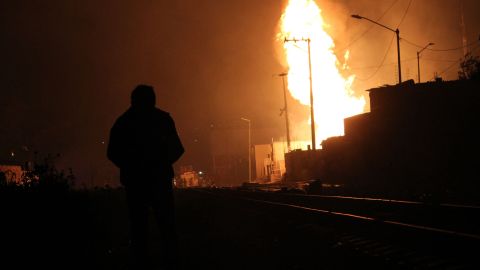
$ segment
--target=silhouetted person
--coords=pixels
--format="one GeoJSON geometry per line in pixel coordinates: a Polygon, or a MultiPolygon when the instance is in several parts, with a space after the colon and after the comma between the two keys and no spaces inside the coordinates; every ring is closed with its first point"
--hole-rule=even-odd
{"type": "Polygon", "coordinates": [[[0,171],[0,186],[6,185],[7,181],[5,173],[2,171],[0,171]]]}
{"type": "Polygon", "coordinates": [[[146,265],[148,257],[148,220],[150,207],[152,208],[162,236],[166,264],[171,268],[175,268],[177,242],[174,221],[174,203],[172,185],[174,174],[172,164],[178,160],[185,151],[177,133],[174,122],[170,114],[155,107],[155,94],[152,86],[138,85],[131,93],[131,107],[117,119],[110,131],[110,138],[107,153],[108,158],[120,169],[120,181],[125,188],[130,220],[131,252],[136,269],[146,265]]]}

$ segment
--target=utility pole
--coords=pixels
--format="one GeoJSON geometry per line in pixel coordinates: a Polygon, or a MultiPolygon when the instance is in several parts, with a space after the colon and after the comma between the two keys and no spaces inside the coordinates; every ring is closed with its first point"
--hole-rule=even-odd
{"type": "Polygon", "coordinates": [[[284,43],[289,42],[295,42],[302,41],[307,42],[308,46],[308,54],[309,70],[310,90],[310,102],[311,122],[311,130],[312,150],[316,150],[315,133],[314,109],[313,104],[314,104],[313,93],[312,71],[311,60],[311,45],[310,47],[311,39],[309,38],[295,39],[289,39],[285,38],[284,43]]]}
{"type": "Polygon", "coordinates": [[[284,107],[281,111],[281,112],[280,116],[283,112],[285,113],[286,127],[287,148],[288,153],[291,149],[290,139],[289,124],[288,112],[287,101],[286,89],[285,80],[285,76],[289,74],[287,73],[280,73],[282,74],[278,74],[278,76],[282,77],[283,88],[284,100],[284,107]]]}
{"type": "Polygon", "coordinates": [[[401,68],[400,48],[400,43],[399,30],[398,27],[395,31],[396,35],[397,45],[397,54],[398,68],[399,84],[401,84],[402,83],[401,68]]]}

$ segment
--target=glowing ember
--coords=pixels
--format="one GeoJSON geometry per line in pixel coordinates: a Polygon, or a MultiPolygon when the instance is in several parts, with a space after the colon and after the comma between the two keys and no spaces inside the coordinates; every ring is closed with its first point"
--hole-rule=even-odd
{"type": "MultiPolygon", "coordinates": [[[[354,74],[346,78],[339,72],[339,65],[343,70],[349,67],[345,64],[341,65],[333,52],[334,44],[333,39],[323,30],[326,26],[321,15],[321,11],[314,0],[290,0],[281,18],[281,32],[277,36],[282,42],[286,39],[310,39],[312,68],[314,104],[314,113],[316,128],[316,141],[317,147],[325,138],[343,135],[344,131],[343,122],[344,118],[363,112],[365,101],[363,97],[357,98],[351,88],[354,78],[354,74]]],[[[288,88],[293,97],[299,100],[302,104],[310,106],[308,50],[308,45],[306,41],[284,42],[284,52],[288,66],[288,88]]],[[[293,129],[298,131],[299,126],[306,127],[301,132],[293,135],[300,139],[310,138],[310,125],[300,125],[300,123],[292,123],[293,129]]],[[[344,57],[347,61],[349,56],[347,52],[344,57]]]]}

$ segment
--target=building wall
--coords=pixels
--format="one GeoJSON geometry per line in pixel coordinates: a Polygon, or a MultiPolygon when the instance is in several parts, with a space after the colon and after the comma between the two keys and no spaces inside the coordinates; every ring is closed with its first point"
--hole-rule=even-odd
{"type": "Polygon", "coordinates": [[[255,149],[254,153],[255,159],[254,158],[255,166],[255,178],[257,182],[269,182],[271,173],[268,168],[267,166],[272,165],[269,163],[273,163],[272,153],[273,153],[272,145],[270,144],[262,144],[260,145],[255,145],[254,148],[255,149]]]}
{"type": "Polygon", "coordinates": [[[324,151],[320,150],[295,150],[290,152],[285,155],[286,173],[285,181],[290,182],[297,182],[304,181],[317,180],[322,179],[323,166],[324,162],[324,151]]]}
{"type": "Polygon", "coordinates": [[[406,193],[414,194],[426,191],[446,193],[461,190],[467,193],[478,189],[479,185],[476,180],[480,166],[480,130],[477,118],[480,113],[480,86],[478,82],[470,81],[435,82],[416,84],[410,81],[400,86],[387,86],[370,90],[371,112],[345,119],[345,135],[342,140],[325,145],[325,153],[327,157],[330,178],[341,179],[347,184],[365,187],[374,187],[384,191],[389,190],[393,192],[400,190],[406,193]]]}
{"type": "Polygon", "coordinates": [[[19,165],[0,165],[0,173],[1,171],[4,175],[7,182],[8,183],[19,183],[21,180],[23,176],[23,172],[24,173],[21,166],[19,165]]]}
{"type": "MultiPolygon", "coordinates": [[[[216,186],[239,186],[243,183],[248,181],[248,129],[240,128],[226,128],[222,129],[216,129],[211,131],[210,143],[212,154],[213,180],[216,186]]],[[[252,163],[252,168],[254,168],[254,163],[252,163]]]]}
{"type": "MultiPolygon", "coordinates": [[[[285,138],[281,138],[277,140],[272,139],[272,144],[266,144],[261,146],[265,150],[259,150],[261,154],[257,157],[255,156],[256,161],[256,165],[257,175],[268,178],[268,182],[276,182],[284,180],[286,176],[287,168],[286,156],[289,155],[288,147],[285,138]],[[265,175],[266,158],[269,153],[272,156],[271,161],[271,174],[268,176],[265,175]],[[263,166],[263,172],[261,171],[263,166]]],[[[297,153],[302,152],[304,148],[308,145],[309,141],[291,141],[291,148],[296,150],[290,151],[297,153]]],[[[296,154],[290,155],[296,158],[300,156],[296,154]]],[[[262,181],[266,181],[264,177],[262,181]]],[[[293,175],[297,175],[294,172],[293,175]]]]}

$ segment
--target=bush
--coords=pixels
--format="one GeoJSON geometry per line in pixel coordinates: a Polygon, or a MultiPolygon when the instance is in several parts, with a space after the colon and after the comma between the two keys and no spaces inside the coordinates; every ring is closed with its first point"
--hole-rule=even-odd
{"type": "Polygon", "coordinates": [[[62,170],[58,170],[55,166],[51,157],[46,157],[42,163],[35,163],[31,171],[26,171],[23,175],[20,183],[16,184],[18,188],[33,190],[56,191],[65,191],[69,190],[73,187],[75,178],[72,169],[69,169],[67,174],[62,170]]]}
{"type": "Polygon", "coordinates": [[[463,60],[460,64],[460,70],[458,71],[459,79],[462,80],[472,79],[473,80],[479,80],[480,78],[480,60],[479,56],[475,56],[471,54],[467,54],[463,60]]]}

